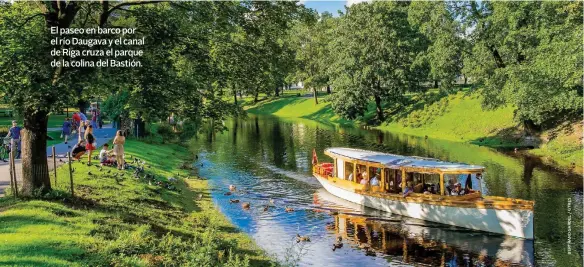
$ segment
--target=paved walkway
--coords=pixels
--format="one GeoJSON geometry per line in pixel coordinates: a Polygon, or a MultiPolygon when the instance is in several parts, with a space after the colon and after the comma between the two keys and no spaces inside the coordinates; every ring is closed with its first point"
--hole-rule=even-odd
{"type": "MultiPolygon", "coordinates": [[[[94,129],[94,135],[96,138],[98,148],[99,147],[113,139],[117,130],[111,127],[111,125],[104,125],[102,129],[94,129]]],[[[0,162],[0,197],[4,196],[5,189],[10,187],[10,173],[9,166],[8,162],[0,162]]],[[[55,144],[56,156],[59,158],[66,158],[66,154],[71,150],[78,138],[74,138],[72,142],[55,144]]],[[[21,161],[16,159],[15,167],[19,181],[19,185],[21,182],[22,172],[21,161]]],[[[52,147],[47,147],[48,165],[49,171],[53,170],[52,157],[52,147]]],[[[67,162],[63,160],[64,161],[57,161],[57,167],[67,162]]]]}

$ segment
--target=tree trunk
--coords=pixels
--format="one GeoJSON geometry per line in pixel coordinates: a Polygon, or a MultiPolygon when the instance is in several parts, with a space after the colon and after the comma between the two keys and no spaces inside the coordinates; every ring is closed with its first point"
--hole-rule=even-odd
{"type": "Polygon", "coordinates": [[[275,96],[277,96],[278,98],[279,94],[279,89],[277,85],[275,88],[275,96]]]}
{"type": "Polygon", "coordinates": [[[463,75],[464,79],[464,85],[467,85],[467,76],[465,75],[463,75]]]}
{"type": "Polygon", "coordinates": [[[327,94],[331,94],[331,90],[330,85],[327,85],[327,94]]]}
{"type": "Polygon", "coordinates": [[[40,189],[40,193],[46,193],[50,191],[51,187],[47,162],[46,146],[47,142],[47,135],[48,113],[43,111],[34,111],[30,110],[24,112],[24,126],[21,145],[22,171],[22,176],[23,182],[21,194],[25,196],[33,196],[34,191],[40,189]]]}
{"type": "Polygon", "coordinates": [[[438,80],[434,80],[434,88],[438,88],[438,80]]]}
{"type": "Polygon", "coordinates": [[[77,102],[77,106],[80,112],[84,113],[84,115],[86,111],[87,101],[85,100],[79,99],[77,102]]]}
{"type": "Polygon", "coordinates": [[[383,108],[382,110],[381,103],[381,99],[377,94],[374,96],[376,107],[377,118],[380,123],[384,121],[383,108]]]}
{"type": "Polygon", "coordinates": [[[316,106],[317,105],[318,105],[317,91],[316,87],[313,87],[313,94],[316,106]]]}
{"type": "Polygon", "coordinates": [[[523,123],[524,129],[529,136],[531,136],[536,132],[539,127],[532,121],[534,120],[527,119],[529,120],[524,120],[523,123]]]}
{"type": "Polygon", "coordinates": [[[234,85],[232,85],[232,90],[234,97],[234,103],[237,107],[238,102],[237,104],[237,90],[236,90],[234,85]]]}
{"type": "Polygon", "coordinates": [[[257,103],[258,101],[258,94],[260,94],[256,91],[254,94],[254,103],[257,103]]]}

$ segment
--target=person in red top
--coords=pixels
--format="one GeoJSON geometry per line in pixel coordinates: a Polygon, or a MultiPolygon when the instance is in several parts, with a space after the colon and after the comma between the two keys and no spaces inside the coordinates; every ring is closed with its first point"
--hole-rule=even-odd
{"type": "Polygon", "coordinates": [[[74,112],[72,116],[73,128],[74,129],[78,129],[78,128],[80,124],[81,118],[77,112],[74,112]]]}

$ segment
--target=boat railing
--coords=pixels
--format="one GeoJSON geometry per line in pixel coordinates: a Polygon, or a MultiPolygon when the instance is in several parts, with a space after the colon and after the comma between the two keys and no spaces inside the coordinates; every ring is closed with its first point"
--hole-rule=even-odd
{"type": "Polygon", "coordinates": [[[334,167],[333,163],[322,163],[313,166],[313,173],[328,177],[332,177],[333,173],[333,169],[334,167]]]}

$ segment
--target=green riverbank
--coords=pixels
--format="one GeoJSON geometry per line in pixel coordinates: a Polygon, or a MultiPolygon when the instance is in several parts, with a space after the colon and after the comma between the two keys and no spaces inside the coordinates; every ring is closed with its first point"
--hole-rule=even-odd
{"type": "Polygon", "coordinates": [[[240,232],[214,207],[206,181],[179,167],[184,163],[193,161],[194,155],[186,148],[176,145],[156,145],[130,140],[125,144],[127,160],[131,155],[146,161],[145,173],[153,175],[157,181],[168,181],[169,176],[178,178],[176,182],[170,184],[177,188],[170,190],[157,185],[155,181],[133,178],[133,170],[119,171],[112,167],[104,167],[102,171],[96,166],[88,166],[80,162],[73,162],[75,198],[69,194],[69,176],[67,164],[58,169],[58,185],[52,193],[37,200],[15,200],[11,197],[0,198],[0,265],[17,266],[87,266],[106,265],[139,266],[183,265],[198,266],[260,266],[273,265],[272,260],[245,234],[240,232]]]}
{"type": "MultiPolygon", "coordinates": [[[[513,119],[514,108],[510,106],[491,110],[483,109],[481,105],[481,97],[479,93],[460,92],[456,94],[443,97],[438,100],[425,96],[412,96],[413,103],[391,113],[384,124],[372,128],[399,133],[445,140],[470,143],[482,146],[509,148],[507,149],[535,147],[535,149],[527,149],[521,152],[541,157],[544,161],[582,173],[582,127],[581,123],[566,124],[561,127],[543,132],[530,141],[523,137],[520,124],[513,119]]],[[[356,126],[366,126],[365,122],[374,116],[374,106],[370,105],[369,110],[361,120],[352,121],[341,118],[334,113],[330,105],[321,98],[318,105],[314,105],[314,98],[291,96],[288,97],[269,99],[244,107],[251,114],[272,115],[285,118],[310,120],[329,125],[356,126]]]]}

